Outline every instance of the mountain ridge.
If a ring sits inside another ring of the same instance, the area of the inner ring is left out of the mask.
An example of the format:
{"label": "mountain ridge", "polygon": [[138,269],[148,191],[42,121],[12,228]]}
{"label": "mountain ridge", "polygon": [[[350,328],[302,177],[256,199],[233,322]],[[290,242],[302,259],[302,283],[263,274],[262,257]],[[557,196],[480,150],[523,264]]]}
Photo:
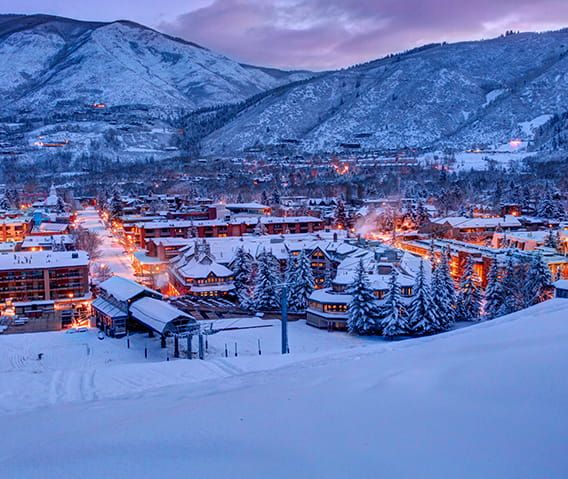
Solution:
{"label": "mountain ridge", "polygon": [[[0,15],[0,92],[5,100],[0,126],[0,144],[4,144],[3,154],[14,152],[24,158],[51,153],[39,146],[44,139],[65,145],[64,150],[74,157],[93,153],[130,159],[179,155],[229,156],[254,151],[273,153],[363,153],[410,148],[422,150],[452,149],[458,151],[470,148],[497,149],[513,139],[521,140],[523,147],[550,145],[554,142],[533,142],[537,130],[542,139],[552,118],[564,115],[568,108],[568,29],[542,33],[515,33],[488,40],[429,44],[339,70],[320,72],[288,71],[239,63],[202,46],[127,20],[92,22],[45,15]],[[562,140],[566,135],[554,132]]]}

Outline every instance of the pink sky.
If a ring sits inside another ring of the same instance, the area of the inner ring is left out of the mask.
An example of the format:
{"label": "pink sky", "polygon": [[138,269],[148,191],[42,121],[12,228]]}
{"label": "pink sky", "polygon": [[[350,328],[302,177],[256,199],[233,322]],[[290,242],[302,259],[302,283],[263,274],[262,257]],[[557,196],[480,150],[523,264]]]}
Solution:
{"label": "pink sky", "polygon": [[568,27],[568,0],[213,0],[156,0],[79,2],[75,0],[0,0],[0,12],[28,13],[42,12],[89,20],[129,19],[200,44],[243,62],[285,68],[325,69],[342,67],[380,57],[387,53],[399,51],[430,42],[488,38],[497,36],[508,29],[539,31]]}

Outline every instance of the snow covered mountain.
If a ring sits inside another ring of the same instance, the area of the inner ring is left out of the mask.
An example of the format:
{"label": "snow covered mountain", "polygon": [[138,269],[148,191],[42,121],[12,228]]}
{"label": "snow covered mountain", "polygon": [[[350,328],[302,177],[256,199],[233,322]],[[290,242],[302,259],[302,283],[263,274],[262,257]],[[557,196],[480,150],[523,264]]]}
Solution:
{"label": "snow covered mountain", "polygon": [[289,143],[300,144],[302,149],[315,152],[338,150],[341,144],[360,145],[360,149],[394,149],[402,147],[441,147],[470,148],[484,145],[497,146],[516,138],[530,141],[538,128],[554,115],[568,110],[568,29],[555,32],[513,34],[486,41],[430,45],[347,69],[328,73],[299,84],[293,84],[261,98],[202,141],[205,152],[215,154]]}
{"label": "snow covered mountain", "polygon": [[95,103],[103,103],[107,106],[141,105],[169,110],[192,109],[241,100],[294,79],[296,74],[252,67],[243,65],[197,45],[167,36],[137,24],[125,21],[109,23],[82,22],[69,19],[42,15],[24,16],[0,16],[0,93],[5,100],[4,109],[15,112],[30,111],[41,112],[80,108]]}
{"label": "snow covered mountain", "polygon": [[0,93],[4,101],[0,122],[0,153],[31,161],[47,157],[75,159],[95,154],[125,160],[194,155],[234,155],[248,150],[318,152],[381,150],[411,147],[434,150],[447,147],[461,151],[472,148],[498,148],[514,139],[534,149],[547,149],[563,140],[547,141],[552,129],[568,110],[568,29],[555,32],[512,34],[486,41],[427,45],[414,50],[338,71],[320,73],[283,71],[241,64],[209,50],[125,20],[109,23],[79,21],[43,15],[0,15]]}

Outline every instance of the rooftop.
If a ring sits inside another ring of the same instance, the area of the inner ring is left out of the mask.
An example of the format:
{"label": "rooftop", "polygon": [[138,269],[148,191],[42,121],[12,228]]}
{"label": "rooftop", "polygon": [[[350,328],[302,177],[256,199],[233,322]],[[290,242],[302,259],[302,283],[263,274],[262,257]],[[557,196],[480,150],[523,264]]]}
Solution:
{"label": "rooftop", "polygon": [[0,271],[24,269],[40,269],[79,266],[87,266],[89,262],[89,258],[87,253],[83,251],[66,251],[60,252],[42,251],[40,252],[29,252],[7,253],[0,254]]}

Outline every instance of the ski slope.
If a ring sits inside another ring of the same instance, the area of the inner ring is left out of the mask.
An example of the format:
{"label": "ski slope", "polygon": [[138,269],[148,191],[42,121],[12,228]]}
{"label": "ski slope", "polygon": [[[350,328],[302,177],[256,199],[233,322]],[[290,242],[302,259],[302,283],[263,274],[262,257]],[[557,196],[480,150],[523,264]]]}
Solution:
{"label": "ski slope", "polygon": [[[321,478],[561,478],[568,477],[567,434],[568,300],[556,299],[503,318],[432,337],[388,343],[378,339],[362,339],[310,329],[302,321],[291,325],[291,343],[297,350],[285,358],[270,350],[278,345],[278,327],[242,330],[243,355],[225,359],[216,352],[206,361],[133,361],[140,349],[125,350],[122,342],[88,340],[91,333],[45,333],[23,336],[0,337],[0,387],[3,407],[0,422],[7,433],[0,437],[0,467],[3,477],[34,478],[153,478],[158,477]],[[52,366],[59,370],[64,363],[70,373],[96,368],[94,394],[63,401],[11,409],[5,405],[19,400],[5,396],[27,366],[13,352],[28,347],[31,355],[41,343],[54,344],[62,338],[72,338],[76,349],[65,347]],[[99,374],[136,382],[145,377],[146,388],[124,385],[116,396],[105,396]],[[253,348],[259,334],[265,334],[266,353],[259,357]],[[225,337],[212,338],[217,346],[236,337],[237,332],[227,332]],[[80,343],[92,344],[93,352],[87,356]],[[166,384],[173,370],[179,379]]]}

